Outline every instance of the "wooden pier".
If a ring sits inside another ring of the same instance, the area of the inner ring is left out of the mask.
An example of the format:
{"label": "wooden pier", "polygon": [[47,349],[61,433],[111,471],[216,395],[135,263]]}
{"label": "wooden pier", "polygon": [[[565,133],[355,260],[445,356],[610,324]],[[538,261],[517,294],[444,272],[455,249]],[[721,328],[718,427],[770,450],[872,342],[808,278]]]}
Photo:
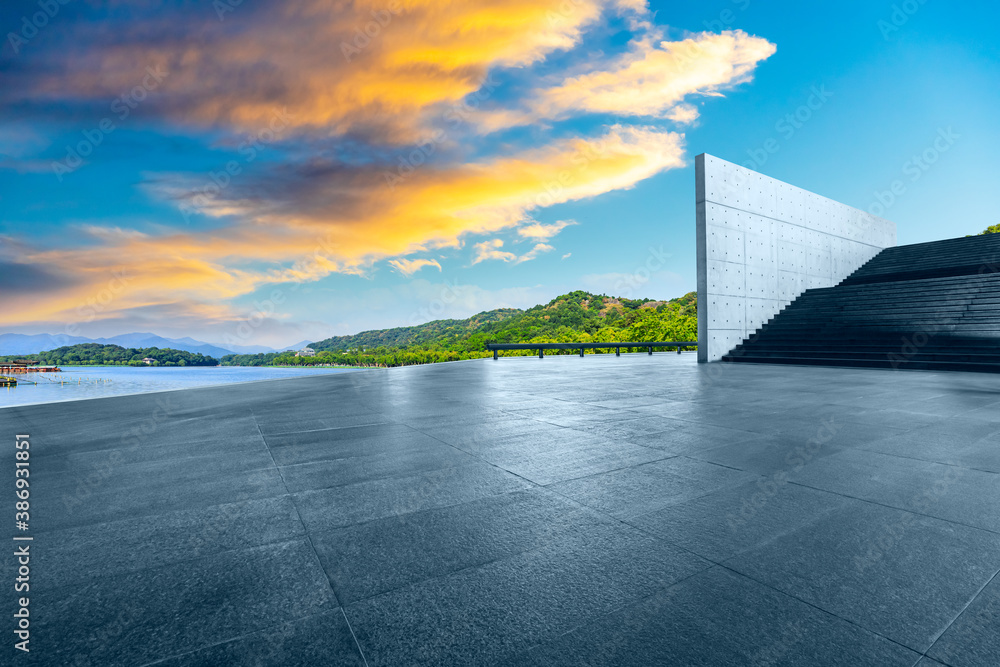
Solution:
{"label": "wooden pier", "polygon": [[56,366],[40,366],[38,361],[18,360],[10,362],[0,362],[0,375],[19,374],[39,372],[61,372],[61,369]]}

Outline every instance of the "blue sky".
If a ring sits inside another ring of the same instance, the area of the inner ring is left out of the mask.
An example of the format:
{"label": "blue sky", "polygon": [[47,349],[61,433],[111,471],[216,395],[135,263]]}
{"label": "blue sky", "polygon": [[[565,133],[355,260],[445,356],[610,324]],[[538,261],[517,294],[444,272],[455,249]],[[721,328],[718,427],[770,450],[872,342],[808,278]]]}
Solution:
{"label": "blue sky", "polygon": [[[1000,56],[992,28],[1000,11],[991,3],[848,2],[818,7],[786,2],[651,3],[590,1],[521,4],[506,0],[446,14],[428,0],[404,3],[358,3],[344,16],[318,1],[299,13],[277,3],[235,7],[220,18],[207,3],[142,3],[109,11],[68,3],[33,34],[23,22],[40,11],[37,3],[9,3],[2,11],[0,158],[0,287],[8,304],[2,331],[111,335],[139,330],[224,343],[273,345],[541,302],[576,288],[630,297],[671,298],[695,289],[693,157],[704,151],[895,221],[902,244],[973,234],[996,222],[994,156],[1000,153]],[[368,26],[375,35],[353,54],[357,32]],[[78,168],[66,149],[91,149]],[[564,187],[550,180],[569,167]]]}

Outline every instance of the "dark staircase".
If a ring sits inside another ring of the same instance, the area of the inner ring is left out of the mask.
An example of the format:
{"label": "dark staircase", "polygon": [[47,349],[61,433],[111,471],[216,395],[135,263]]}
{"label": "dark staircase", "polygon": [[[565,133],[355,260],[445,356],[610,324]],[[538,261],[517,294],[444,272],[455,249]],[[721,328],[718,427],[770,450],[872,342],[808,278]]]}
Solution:
{"label": "dark staircase", "polygon": [[727,362],[795,364],[934,370],[1000,372],[1000,233],[886,248],[835,287],[807,290],[750,337],[722,358]]}

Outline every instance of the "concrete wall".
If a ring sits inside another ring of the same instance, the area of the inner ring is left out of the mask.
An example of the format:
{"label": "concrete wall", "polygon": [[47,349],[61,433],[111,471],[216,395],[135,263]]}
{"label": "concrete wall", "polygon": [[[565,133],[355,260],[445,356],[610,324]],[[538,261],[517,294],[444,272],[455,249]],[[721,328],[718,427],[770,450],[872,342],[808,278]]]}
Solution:
{"label": "concrete wall", "polygon": [[716,361],[749,336],[806,289],[834,286],[882,250],[897,243],[894,223],[790,185],[704,153],[696,157],[696,173],[699,361]]}

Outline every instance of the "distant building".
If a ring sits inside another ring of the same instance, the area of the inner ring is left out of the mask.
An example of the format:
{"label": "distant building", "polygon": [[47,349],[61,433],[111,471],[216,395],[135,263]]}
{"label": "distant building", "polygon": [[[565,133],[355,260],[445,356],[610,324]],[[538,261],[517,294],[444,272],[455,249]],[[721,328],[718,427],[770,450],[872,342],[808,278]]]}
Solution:
{"label": "distant building", "polygon": [[316,355],[316,351],[313,348],[307,347],[297,352],[296,353],[295,357],[311,357]]}
{"label": "distant building", "polygon": [[152,365],[152,364],[156,363],[156,359],[148,357],[147,357],[143,359],[143,362],[148,365]]}

